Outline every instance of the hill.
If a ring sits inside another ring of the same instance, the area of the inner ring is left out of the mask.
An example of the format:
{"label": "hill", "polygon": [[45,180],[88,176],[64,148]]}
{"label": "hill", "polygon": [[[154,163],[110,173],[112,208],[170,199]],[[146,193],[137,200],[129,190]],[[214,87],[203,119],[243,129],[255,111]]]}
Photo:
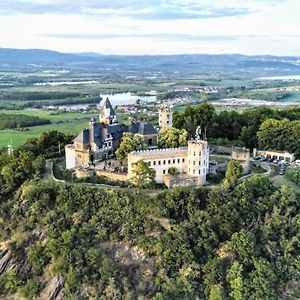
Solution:
{"label": "hill", "polygon": [[244,73],[257,73],[266,75],[281,74],[300,74],[300,68],[299,57],[267,56],[248,56],[237,54],[231,54],[209,55],[207,54],[175,55],[103,55],[89,52],[85,53],[72,54],[40,49],[16,49],[0,48],[0,70],[24,70],[37,69],[41,70],[50,68],[67,68],[73,70],[95,70],[108,69],[115,70],[122,69],[123,72],[130,72],[134,71],[143,72],[158,72],[171,73],[178,72],[190,74],[213,73],[219,72],[227,74]]}

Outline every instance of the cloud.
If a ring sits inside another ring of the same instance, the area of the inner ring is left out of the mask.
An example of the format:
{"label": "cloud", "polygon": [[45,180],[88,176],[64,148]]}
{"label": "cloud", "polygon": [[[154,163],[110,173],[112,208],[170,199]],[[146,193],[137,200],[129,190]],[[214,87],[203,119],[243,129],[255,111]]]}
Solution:
{"label": "cloud", "polygon": [[203,19],[245,15],[254,12],[259,5],[256,3],[271,5],[277,1],[271,0],[264,0],[259,2],[255,1],[243,1],[239,0],[234,2],[220,1],[208,1],[202,0],[196,1],[188,0],[184,1],[172,0],[154,0],[150,1],[140,0],[113,0],[109,1],[105,0],[80,0],[76,1],[64,0],[10,0],[1,0],[1,7],[0,14],[4,15],[15,14],[77,14],[104,18],[117,17],[126,17],[138,19],[168,20],[181,19]]}
{"label": "cloud", "polygon": [[168,33],[122,33],[124,34],[116,33],[106,33],[84,34],[60,34],[44,34],[38,36],[50,38],[71,39],[93,40],[112,39],[119,39],[134,38],[138,39],[142,38],[158,40],[163,41],[193,41],[216,42],[232,41],[249,40],[272,40],[295,39],[299,39],[300,35],[205,35]]}

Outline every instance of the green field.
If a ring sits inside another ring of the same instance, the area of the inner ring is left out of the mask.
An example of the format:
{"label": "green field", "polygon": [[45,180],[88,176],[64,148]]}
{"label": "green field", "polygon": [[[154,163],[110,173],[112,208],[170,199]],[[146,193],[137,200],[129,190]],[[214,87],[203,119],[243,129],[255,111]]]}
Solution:
{"label": "green field", "polygon": [[44,125],[32,127],[28,127],[28,131],[23,131],[13,130],[9,129],[0,131],[0,147],[5,147],[12,139],[13,147],[15,148],[25,143],[27,139],[38,136],[43,132],[51,130],[57,130],[62,132],[71,134],[76,135],[84,128],[88,126],[89,119],[91,118],[92,114],[87,114],[75,112],[62,113],[58,114],[50,111],[38,110],[10,110],[2,110],[1,112],[9,114],[22,114],[44,118],[51,120],[52,124],[50,125]]}
{"label": "green field", "polygon": [[[53,130],[57,130],[62,132],[71,134],[76,135],[84,128],[88,126],[90,118],[94,116],[98,117],[97,111],[88,113],[74,112],[63,112],[59,113],[51,111],[43,110],[34,109],[30,110],[1,110],[1,113],[12,114],[22,114],[32,116],[36,116],[42,118],[48,119],[53,123],[49,125],[45,125],[30,127],[28,127],[28,131],[21,131],[10,129],[4,130],[0,130],[0,147],[6,147],[12,139],[13,147],[15,148],[25,143],[27,139],[38,136],[43,132]],[[123,123],[127,123],[129,115],[118,113],[118,120]]]}

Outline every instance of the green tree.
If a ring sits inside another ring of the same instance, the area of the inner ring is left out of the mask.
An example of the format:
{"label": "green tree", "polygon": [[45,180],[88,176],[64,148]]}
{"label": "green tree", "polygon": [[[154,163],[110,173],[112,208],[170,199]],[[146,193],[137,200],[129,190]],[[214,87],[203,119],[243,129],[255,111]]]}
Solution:
{"label": "green tree", "polygon": [[131,152],[137,150],[141,150],[146,149],[147,145],[144,142],[143,136],[138,134],[126,133],[125,133],[122,138],[122,139],[121,143],[119,147],[116,151],[116,157],[120,160],[122,160],[127,159],[127,155]]}
{"label": "green tree", "polygon": [[243,271],[243,265],[235,261],[229,270],[229,271],[227,275],[227,280],[229,281],[231,289],[230,296],[231,296],[233,300],[243,300],[245,299],[245,295],[243,277],[242,273]]}
{"label": "green tree", "polygon": [[242,171],[242,167],[239,163],[239,162],[235,160],[231,160],[228,164],[224,180],[223,179],[222,186],[225,188],[229,188],[229,189],[234,187],[237,185],[240,175],[241,177]]}
{"label": "green tree", "polygon": [[224,300],[225,298],[224,293],[225,295],[223,287],[220,285],[215,285],[213,286],[212,286],[210,291],[209,300]]}
{"label": "green tree", "polygon": [[172,175],[176,175],[180,173],[179,172],[177,168],[175,167],[170,167],[168,170],[168,174]]}
{"label": "green tree", "polygon": [[158,135],[158,140],[159,140],[158,144],[160,148],[174,148],[186,146],[187,144],[188,132],[184,129],[179,129],[172,127],[167,127],[161,129]]}
{"label": "green tree", "polygon": [[131,181],[136,187],[141,188],[149,187],[153,185],[154,183],[155,175],[155,171],[149,167],[148,163],[143,161],[144,160],[140,160],[134,164],[133,168],[133,172],[134,176],[132,177]]}

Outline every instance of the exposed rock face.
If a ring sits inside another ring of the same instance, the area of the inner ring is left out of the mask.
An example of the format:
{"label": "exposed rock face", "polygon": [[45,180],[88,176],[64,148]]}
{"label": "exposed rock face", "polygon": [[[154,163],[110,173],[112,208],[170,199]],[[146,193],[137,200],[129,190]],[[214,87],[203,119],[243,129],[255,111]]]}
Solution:
{"label": "exposed rock face", "polygon": [[64,283],[63,279],[59,276],[55,276],[49,281],[41,293],[39,299],[46,300],[58,300],[62,299],[62,291]]}
{"label": "exposed rock face", "polygon": [[0,274],[4,273],[12,264],[12,260],[11,253],[9,250],[5,249],[0,249]]}

